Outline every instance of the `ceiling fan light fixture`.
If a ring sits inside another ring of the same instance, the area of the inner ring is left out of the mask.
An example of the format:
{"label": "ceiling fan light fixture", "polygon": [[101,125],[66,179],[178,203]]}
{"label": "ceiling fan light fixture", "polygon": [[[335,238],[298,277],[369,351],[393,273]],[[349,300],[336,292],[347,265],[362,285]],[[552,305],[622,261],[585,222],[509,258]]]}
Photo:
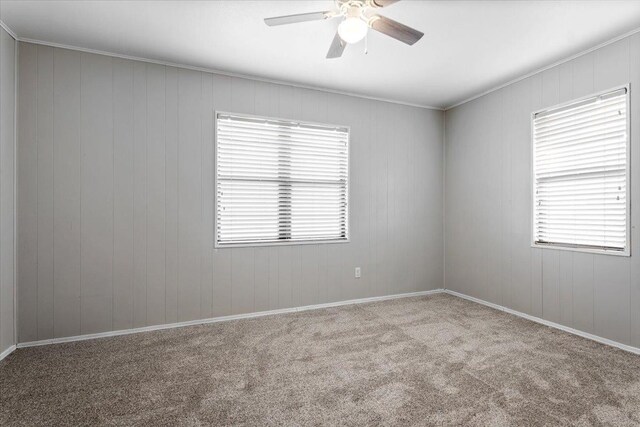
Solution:
{"label": "ceiling fan light fixture", "polygon": [[351,44],[356,43],[363,39],[366,35],[369,27],[368,27],[367,23],[358,17],[352,16],[348,17],[341,22],[338,28],[338,33],[341,39],[345,42]]}
{"label": "ceiling fan light fixture", "polygon": [[[412,45],[421,39],[424,33],[381,15],[370,12],[374,9],[385,8],[401,0],[335,0],[336,9],[267,18],[263,21],[269,26],[277,26],[301,22],[325,20],[336,18],[342,19],[334,36],[326,56],[327,60],[341,57],[347,45],[357,43],[367,36],[369,28],[379,33],[395,39],[408,45]],[[365,55],[367,50],[365,45]]]}

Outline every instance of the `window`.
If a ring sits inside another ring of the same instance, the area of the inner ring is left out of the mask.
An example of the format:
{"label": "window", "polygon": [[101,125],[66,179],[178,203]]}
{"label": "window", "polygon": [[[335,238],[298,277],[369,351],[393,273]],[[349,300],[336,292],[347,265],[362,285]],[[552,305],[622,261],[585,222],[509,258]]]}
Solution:
{"label": "window", "polygon": [[533,114],[533,246],[553,247],[625,255],[629,255],[630,240],[629,223],[630,211],[629,194],[629,93],[628,86]]}
{"label": "window", "polygon": [[341,241],[348,241],[348,169],[349,128],[224,113],[216,113],[216,247],[249,245]]}

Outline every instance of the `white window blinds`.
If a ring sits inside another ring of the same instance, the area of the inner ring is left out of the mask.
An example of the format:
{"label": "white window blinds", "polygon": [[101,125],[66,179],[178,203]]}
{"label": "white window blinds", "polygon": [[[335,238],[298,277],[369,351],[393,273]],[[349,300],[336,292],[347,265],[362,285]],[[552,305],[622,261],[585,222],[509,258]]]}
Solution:
{"label": "white window blinds", "polygon": [[348,239],[348,155],[349,133],[348,128],[222,113],[217,113],[216,146],[216,246],[222,246],[344,240]]}
{"label": "white window blinds", "polygon": [[622,88],[617,90],[535,114],[533,118],[533,175],[534,244],[628,253],[629,241],[629,159],[628,88]]}

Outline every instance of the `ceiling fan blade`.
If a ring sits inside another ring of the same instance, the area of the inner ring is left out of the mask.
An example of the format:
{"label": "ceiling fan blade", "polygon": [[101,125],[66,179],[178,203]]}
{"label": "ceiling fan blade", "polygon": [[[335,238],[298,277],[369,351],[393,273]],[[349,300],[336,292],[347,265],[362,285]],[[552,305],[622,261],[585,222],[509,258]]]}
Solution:
{"label": "ceiling fan blade", "polygon": [[369,4],[373,7],[378,8],[382,8],[398,2],[401,0],[370,0]]}
{"label": "ceiling fan blade", "polygon": [[289,24],[301,22],[313,21],[318,20],[323,20],[332,17],[332,13],[329,11],[322,12],[315,12],[283,16],[268,18],[263,19],[268,26],[273,26]]}
{"label": "ceiling fan blade", "polygon": [[333,40],[326,57],[328,59],[341,57],[347,44],[347,43],[342,40],[337,32]]}
{"label": "ceiling fan blade", "polygon": [[371,18],[371,28],[377,31],[410,45],[412,45],[422,38],[423,33],[398,22],[380,15],[377,15]]}

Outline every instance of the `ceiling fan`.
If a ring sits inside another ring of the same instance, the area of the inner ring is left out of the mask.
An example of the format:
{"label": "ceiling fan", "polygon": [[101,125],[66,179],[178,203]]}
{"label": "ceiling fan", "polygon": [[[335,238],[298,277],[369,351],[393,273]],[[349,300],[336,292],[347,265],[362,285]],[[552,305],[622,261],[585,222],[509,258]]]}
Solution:
{"label": "ceiling fan", "polygon": [[268,18],[263,21],[269,26],[275,26],[309,21],[333,19],[339,17],[343,19],[339,26],[335,36],[327,54],[326,58],[337,58],[341,56],[347,44],[357,43],[365,37],[370,28],[407,44],[412,45],[422,38],[423,33],[398,22],[370,11],[388,6],[401,0],[335,0],[338,10],[333,10],[298,14]]}

